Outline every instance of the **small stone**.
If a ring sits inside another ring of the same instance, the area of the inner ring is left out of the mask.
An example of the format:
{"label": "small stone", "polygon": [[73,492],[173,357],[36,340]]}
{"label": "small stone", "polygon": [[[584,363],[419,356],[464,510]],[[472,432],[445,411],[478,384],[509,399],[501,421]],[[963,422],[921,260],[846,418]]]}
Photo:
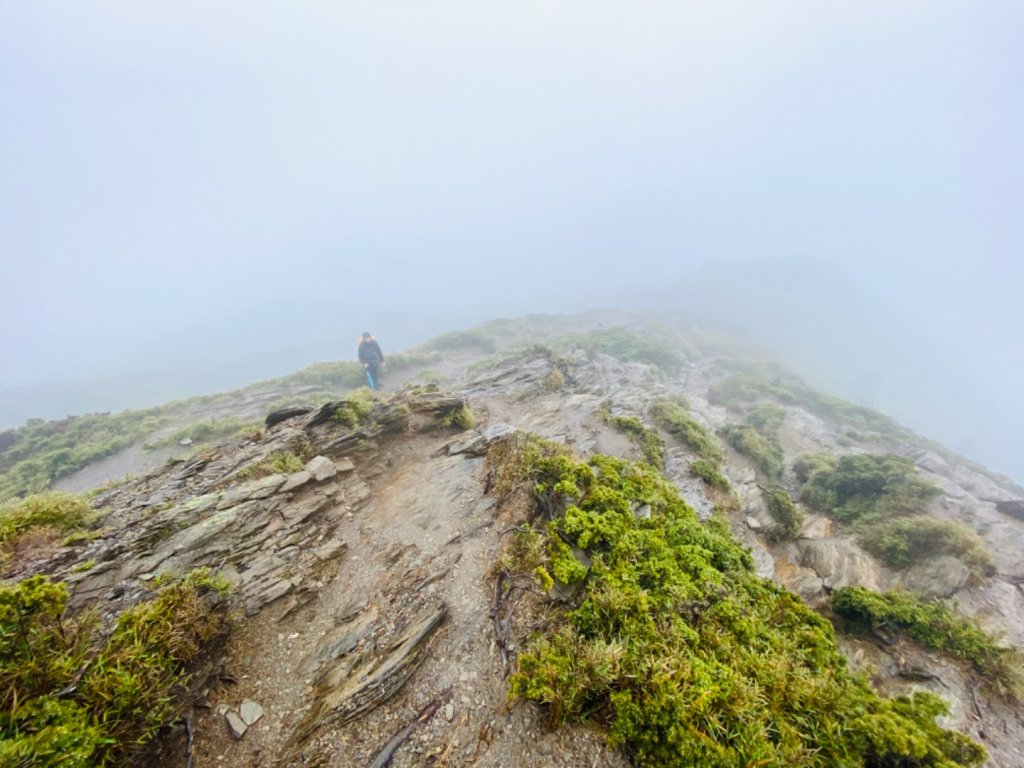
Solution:
{"label": "small stone", "polygon": [[237,740],[243,737],[248,727],[238,714],[233,711],[229,711],[226,715],[225,718],[232,736]]}
{"label": "small stone", "polygon": [[751,530],[758,531],[763,529],[763,525],[760,520],[752,516],[748,516],[746,519],[746,524]]}
{"label": "small stone", "polygon": [[220,716],[225,716],[228,712],[230,708],[227,704],[221,703],[216,708],[216,713]]}
{"label": "small stone", "polygon": [[263,708],[256,702],[247,699],[242,702],[240,709],[240,715],[243,722],[248,726],[254,725],[265,713]]}
{"label": "small stone", "polygon": [[334,477],[337,473],[337,469],[332,461],[326,457],[322,456],[316,456],[307,463],[305,467],[306,471],[310,472],[314,479],[318,482]]}
{"label": "small stone", "polygon": [[452,722],[454,718],[454,707],[451,703],[447,703],[444,708],[444,716],[448,722]]}

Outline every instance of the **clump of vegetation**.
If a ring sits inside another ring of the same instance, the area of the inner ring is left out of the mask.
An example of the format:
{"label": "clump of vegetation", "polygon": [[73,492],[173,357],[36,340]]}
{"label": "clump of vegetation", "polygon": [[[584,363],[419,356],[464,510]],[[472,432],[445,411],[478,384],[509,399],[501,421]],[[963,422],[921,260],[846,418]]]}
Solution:
{"label": "clump of vegetation", "polygon": [[[433,365],[442,359],[442,354],[434,349],[426,351],[414,351],[388,354],[386,362],[386,370],[396,371],[417,367]],[[360,365],[361,384],[365,384],[365,376]]]}
{"label": "clump of vegetation", "polygon": [[4,438],[8,445],[0,454],[0,501],[48,490],[54,480],[67,476],[101,458],[109,456],[138,442],[165,424],[166,418],[160,408],[143,411],[127,411],[117,414],[92,414],[48,422],[33,418]]}
{"label": "clump of vegetation", "polygon": [[441,414],[439,418],[439,424],[443,427],[464,430],[471,429],[475,424],[475,418],[470,408],[466,405],[462,405],[451,409]]}
{"label": "clump of vegetation", "polygon": [[924,647],[942,652],[969,663],[981,674],[983,681],[994,686],[999,693],[1019,698],[1024,694],[1024,658],[1019,651],[999,645],[970,618],[960,615],[941,601],[924,601],[908,593],[895,591],[880,593],[861,587],[838,588],[831,596],[832,609],[845,621],[848,628],[861,631],[869,631],[891,642],[895,635],[902,635]]}
{"label": "clump of vegetation", "polygon": [[902,456],[863,454],[843,456],[836,461],[825,460],[814,454],[797,462],[797,475],[807,477],[801,490],[801,498],[807,505],[844,523],[869,522],[882,518],[918,513],[932,499],[941,493],[940,489],[917,475],[914,463]]}
{"label": "clump of vegetation", "polygon": [[704,483],[710,487],[725,491],[731,491],[731,486],[728,480],[721,472],[715,464],[709,461],[701,459],[691,463],[690,470],[693,475],[701,479]]}
{"label": "clump of vegetation", "polygon": [[[511,695],[543,703],[554,725],[594,718],[607,726],[611,742],[627,746],[637,767],[683,768],[726,765],[801,766],[978,766],[985,758],[984,750],[965,736],[938,728],[934,718],[946,711],[941,699],[930,694],[887,700],[876,696],[865,679],[848,671],[829,624],[794,595],[755,574],[750,555],[729,536],[727,526],[717,519],[702,524],[674,487],[651,466],[598,455],[584,463],[565,450],[528,438],[514,438],[510,447],[496,448],[489,456],[494,477],[512,485],[518,477],[532,490],[544,519],[534,534],[544,539],[543,563],[529,562],[532,577],[575,585],[580,589],[572,607],[548,611],[554,618],[532,637],[518,658],[518,669],[510,679]],[[637,505],[649,506],[650,516],[636,516]]]}
{"label": "clump of vegetation", "polygon": [[191,666],[227,631],[224,584],[212,579],[207,571],[198,571],[161,590],[155,597],[124,612],[118,619],[112,633],[103,639],[94,614],[74,619],[65,615],[67,587],[38,575],[14,585],[0,586],[0,765],[58,765],[76,768],[126,765],[160,728],[181,715],[181,695],[188,683]]}
{"label": "clump of vegetation", "polygon": [[362,388],[350,394],[341,401],[334,411],[332,418],[350,428],[354,428],[369,421],[375,403],[372,391],[367,388]]}
{"label": "clump of vegetation", "polygon": [[812,389],[796,376],[772,367],[758,367],[735,375],[712,386],[709,391],[709,399],[714,403],[738,410],[744,405],[770,399],[786,404],[798,405],[841,426],[846,426],[861,432],[890,436],[902,436],[908,433],[889,417],[871,409]]}
{"label": "clump of vegetation", "polygon": [[303,450],[303,446],[270,452],[259,461],[242,468],[234,475],[237,480],[246,480],[255,479],[275,474],[290,474],[302,471],[310,457],[308,445]]}
{"label": "clump of vegetation", "polygon": [[897,568],[903,568],[933,558],[938,555],[949,555],[959,559],[978,575],[992,575],[991,554],[982,540],[975,532],[956,522],[936,519],[925,515],[914,516],[881,521],[867,528],[859,537],[859,541],[866,550],[890,566]]}
{"label": "clump of vegetation", "polygon": [[178,445],[182,440],[188,439],[195,443],[203,443],[220,440],[233,436],[252,432],[259,429],[259,424],[255,422],[245,422],[237,418],[229,418],[218,420],[206,420],[193,423],[159,439],[147,441],[144,447],[150,450]]}
{"label": "clump of vegetation", "polygon": [[663,468],[665,445],[664,440],[652,429],[636,418],[622,415],[614,416],[609,415],[606,420],[608,424],[629,438],[638,448],[645,461],[659,469]]}
{"label": "clump of vegetation", "polygon": [[794,539],[801,530],[804,520],[803,514],[793,501],[786,490],[778,486],[774,486],[762,491],[763,498],[774,521],[774,524],[769,531],[769,536],[776,541],[786,541]]}
{"label": "clump of vegetation", "polygon": [[723,455],[721,447],[714,435],[690,415],[684,401],[679,400],[661,400],[653,404],[648,415],[683,444],[689,447],[705,459],[717,465],[722,461]]}
{"label": "clump of vegetation", "polygon": [[31,528],[46,526],[65,534],[85,526],[93,517],[94,513],[89,503],[79,496],[56,492],[49,492],[28,497],[18,502],[13,502],[0,506],[0,544],[6,544]]}
{"label": "clump of vegetation", "polygon": [[831,473],[838,467],[839,457],[830,453],[811,453],[800,456],[793,464],[794,473],[801,484],[807,483],[811,476],[819,472]]}
{"label": "clump of vegetation", "polygon": [[97,516],[88,502],[81,497],[63,493],[49,492],[26,497],[20,501],[0,505],[0,572],[5,571],[12,555],[26,538],[36,536],[57,541],[59,536],[66,536],[70,539],[77,534],[86,535],[83,529]]}
{"label": "clump of vegetation", "polygon": [[365,377],[362,365],[354,361],[316,362],[278,381],[299,385],[315,385],[327,390],[340,391],[355,389],[365,384]]}
{"label": "clump of vegetation", "polygon": [[496,343],[493,337],[480,330],[466,330],[450,332],[434,338],[428,342],[426,346],[431,349],[448,351],[471,348],[480,349],[492,354],[496,349]]}
{"label": "clump of vegetation", "polygon": [[545,389],[550,392],[556,392],[562,389],[566,382],[566,377],[562,370],[558,368],[554,368],[545,379]]}
{"label": "clump of vegetation", "polygon": [[784,468],[784,457],[781,445],[776,436],[763,434],[750,424],[730,425],[722,429],[722,434],[728,443],[739,452],[751,460],[758,469],[771,479],[778,479],[781,475]]}
{"label": "clump of vegetation", "polygon": [[622,361],[644,363],[654,366],[669,374],[678,373],[684,361],[683,355],[669,343],[654,333],[633,331],[626,328],[616,327],[560,337],[555,343],[562,349],[570,347],[582,348],[591,354],[603,353]]}

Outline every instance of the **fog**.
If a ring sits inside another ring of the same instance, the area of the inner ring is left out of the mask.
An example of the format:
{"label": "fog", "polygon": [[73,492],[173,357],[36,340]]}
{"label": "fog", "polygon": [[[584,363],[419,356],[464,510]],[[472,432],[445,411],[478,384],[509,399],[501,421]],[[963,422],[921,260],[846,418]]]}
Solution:
{"label": "fog", "polygon": [[429,3],[99,2],[0,2],[0,427],[73,412],[145,405],[286,373],[316,360],[352,358],[357,334],[371,329],[389,351],[494,317],[610,306],[695,312],[752,336],[816,383],[878,408],[979,461],[1024,480],[1021,330],[1024,326],[1024,103],[1024,4],[1008,2]]}

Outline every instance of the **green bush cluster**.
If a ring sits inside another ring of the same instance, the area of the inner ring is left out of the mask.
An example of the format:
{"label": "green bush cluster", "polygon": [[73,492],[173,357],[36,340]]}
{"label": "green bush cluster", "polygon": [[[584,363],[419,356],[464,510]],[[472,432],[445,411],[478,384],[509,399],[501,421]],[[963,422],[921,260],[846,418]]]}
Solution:
{"label": "green bush cluster", "polygon": [[159,439],[146,441],[145,446],[149,450],[178,445],[182,440],[189,439],[196,443],[204,443],[218,441],[250,430],[259,429],[259,422],[248,422],[232,417],[218,420],[211,419],[195,422]]}
{"label": "green bush cluster", "polygon": [[436,350],[448,351],[471,348],[493,353],[496,349],[495,339],[490,335],[479,330],[466,330],[450,332],[434,338],[427,342],[426,347]]}
{"label": "green bush cluster", "polygon": [[639,332],[620,327],[616,327],[560,337],[553,342],[560,350],[573,347],[585,349],[590,354],[603,353],[622,361],[644,363],[654,366],[667,373],[674,374],[680,370],[684,361],[683,355],[671,344],[658,335],[648,332]]}
{"label": "green bush cluster", "polygon": [[731,491],[731,485],[728,480],[721,472],[717,465],[707,460],[701,459],[691,463],[690,468],[691,473],[703,481],[709,487],[725,491]]}
{"label": "green bush cluster", "polygon": [[903,568],[933,558],[938,555],[950,555],[958,558],[978,575],[992,575],[991,554],[982,540],[974,531],[957,522],[937,519],[922,514],[878,522],[868,527],[859,537],[859,541],[866,550],[887,564],[896,568]]}
{"label": "green bush cluster", "polygon": [[341,400],[335,409],[332,418],[350,428],[354,428],[369,421],[375,404],[373,392],[365,387],[351,393]]}
{"label": "green bush cluster", "polygon": [[439,423],[442,427],[466,430],[471,429],[476,423],[472,410],[467,405],[462,405],[451,409],[441,414],[439,419]]}
{"label": "green bush cluster", "polygon": [[723,460],[722,448],[714,434],[690,415],[685,404],[678,400],[666,400],[656,401],[650,408],[649,415],[679,441],[693,450],[703,458],[717,465]]}
{"label": "green bush cluster", "polygon": [[109,637],[102,638],[94,615],[74,619],[66,616],[67,586],[38,575],[15,585],[0,586],[0,765],[81,768],[126,765],[163,725],[180,716],[180,695],[188,682],[190,668],[215,639],[226,634],[226,612],[222,593],[225,587],[211,579],[207,571],[199,571],[161,590],[155,597],[122,613]]}
{"label": "green bush cluster", "polygon": [[868,522],[885,517],[915,514],[940,493],[940,489],[917,475],[915,465],[908,459],[893,455],[860,454],[844,456],[835,461],[826,461],[815,455],[797,462],[797,473],[807,477],[801,490],[801,498],[807,505],[844,523]]}
{"label": "green bush cluster", "polygon": [[280,379],[272,380],[273,383],[293,385],[313,385],[336,391],[354,389],[364,385],[366,381],[362,366],[359,362],[347,361],[336,361],[315,363]]}
{"label": "green bush cluster", "polygon": [[[985,759],[984,750],[965,736],[938,728],[934,719],[946,710],[940,699],[928,694],[890,700],[877,697],[865,679],[848,672],[830,623],[809,609],[799,598],[755,574],[750,555],[729,536],[726,524],[714,519],[703,525],[675,488],[652,467],[598,455],[584,463],[561,449],[519,439],[516,448],[491,457],[495,473],[532,481],[537,504],[549,519],[538,532],[545,540],[546,580],[575,584],[580,590],[576,602],[530,639],[511,678],[511,695],[544,703],[554,724],[593,718],[606,724],[612,742],[627,747],[638,767],[762,766],[766,767],[975,766]],[[651,507],[651,516],[637,517],[638,504]],[[509,461],[524,462],[512,470],[499,465]]]}
{"label": "green bush cluster", "polygon": [[606,420],[608,424],[629,438],[638,448],[645,461],[659,469],[663,469],[665,446],[664,441],[658,433],[636,418],[622,415],[613,416],[609,415]]}
{"label": "green bush cluster", "polygon": [[785,541],[794,539],[801,530],[804,519],[803,514],[793,501],[788,492],[779,486],[773,486],[762,491],[763,498],[774,521],[774,525],[769,531],[770,538],[777,541]]}
{"label": "green bush cluster", "polygon": [[85,525],[92,517],[94,513],[89,503],[81,497],[65,493],[50,492],[27,497],[19,501],[0,505],[0,544],[6,544],[32,527],[48,526],[62,533],[68,533]]}
{"label": "green bush cluster", "polygon": [[801,406],[821,417],[840,425],[860,431],[889,436],[904,436],[906,431],[890,418],[874,410],[812,389],[796,376],[772,367],[759,367],[734,375],[712,386],[709,391],[709,398],[713,403],[726,406],[735,410],[746,404],[772,399],[782,403]]}
{"label": "green bush cluster", "polygon": [[113,454],[136,443],[166,423],[166,417],[159,408],[145,411],[127,411],[117,414],[91,414],[47,422],[40,419],[30,420],[5,440],[8,444],[5,450],[0,451],[0,501],[48,490],[54,480],[67,476],[97,460]]}
{"label": "green bush cluster", "polygon": [[740,453],[749,458],[760,471],[770,479],[778,479],[781,475],[784,468],[784,456],[782,448],[777,437],[772,434],[764,434],[750,424],[730,425],[722,429],[723,436],[728,443]]}
{"label": "green bush cluster", "polygon": [[888,640],[899,634],[924,647],[942,652],[969,663],[981,674],[982,680],[1004,694],[1019,698],[1024,692],[1024,658],[1019,651],[1001,646],[971,619],[957,613],[941,601],[924,601],[909,593],[896,591],[880,593],[861,587],[838,588],[831,596],[832,607],[850,629],[872,632]]}

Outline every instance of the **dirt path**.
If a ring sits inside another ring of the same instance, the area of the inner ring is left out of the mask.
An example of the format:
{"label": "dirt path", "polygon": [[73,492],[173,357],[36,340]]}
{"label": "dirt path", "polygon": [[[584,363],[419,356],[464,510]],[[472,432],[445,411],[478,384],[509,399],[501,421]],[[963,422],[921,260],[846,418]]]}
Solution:
{"label": "dirt path", "polygon": [[[263,766],[301,764],[331,766],[367,766],[392,735],[416,719],[417,713],[434,700],[439,710],[396,751],[392,766],[619,766],[626,764],[621,756],[608,750],[600,736],[589,731],[568,729],[548,736],[539,710],[532,705],[507,706],[504,672],[490,615],[494,581],[489,574],[506,521],[499,518],[496,500],[484,495],[483,459],[443,453],[452,435],[442,434],[397,443],[365,460],[361,470],[373,492],[365,507],[344,516],[336,534],[349,545],[334,576],[323,584],[317,599],[307,607],[284,617],[285,606],[272,605],[243,626],[232,641],[225,670],[237,683],[224,683],[209,695],[212,707],[196,720],[195,766]],[[293,755],[281,748],[310,712],[315,680],[311,660],[326,639],[346,631],[358,642],[347,654],[355,658],[385,651],[391,641],[422,609],[439,601],[448,609],[444,625],[429,642],[423,662],[396,697],[347,726],[325,721]],[[254,699],[267,713],[239,742],[229,736],[219,704],[237,708],[243,699]]]}

